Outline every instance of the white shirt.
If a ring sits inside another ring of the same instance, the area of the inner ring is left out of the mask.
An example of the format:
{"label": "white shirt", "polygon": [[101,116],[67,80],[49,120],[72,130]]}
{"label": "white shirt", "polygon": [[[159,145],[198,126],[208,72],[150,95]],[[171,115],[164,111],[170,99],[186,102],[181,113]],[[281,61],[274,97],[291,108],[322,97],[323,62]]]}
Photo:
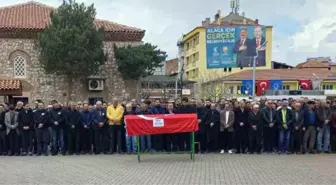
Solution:
{"label": "white shirt", "polygon": [[228,124],[228,120],[230,111],[227,111],[225,112],[226,116],[226,124]]}

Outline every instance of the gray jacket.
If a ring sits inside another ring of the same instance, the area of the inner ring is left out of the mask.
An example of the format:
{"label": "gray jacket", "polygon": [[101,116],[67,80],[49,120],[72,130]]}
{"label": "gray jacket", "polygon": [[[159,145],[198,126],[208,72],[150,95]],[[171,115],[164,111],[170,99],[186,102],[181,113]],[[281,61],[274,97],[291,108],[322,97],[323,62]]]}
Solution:
{"label": "gray jacket", "polygon": [[13,123],[15,124],[12,124],[12,120],[10,119],[12,119],[11,112],[7,112],[5,115],[5,124],[7,128],[6,132],[8,135],[11,130],[16,130],[17,134],[19,134],[18,121],[18,112],[14,111],[13,113],[14,113],[13,119],[14,119]]}

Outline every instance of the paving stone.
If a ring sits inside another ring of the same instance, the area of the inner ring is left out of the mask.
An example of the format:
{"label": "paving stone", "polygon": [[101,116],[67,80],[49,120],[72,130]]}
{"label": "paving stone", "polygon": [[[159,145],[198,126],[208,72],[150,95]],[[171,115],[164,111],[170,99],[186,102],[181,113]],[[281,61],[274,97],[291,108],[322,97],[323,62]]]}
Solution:
{"label": "paving stone", "polygon": [[189,159],[189,155],[142,155],[143,162],[138,163],[136,156],[124,155],[74,156],[34,157],[0,157],[1,164],[0,173],[0,184],[77,184],[81,185],[88,184],[163,184],[196,184],[262,184],[336,184],[336,164],[335,155],[232,155],[208,154],[204,155],[196,155],[195,163]]}

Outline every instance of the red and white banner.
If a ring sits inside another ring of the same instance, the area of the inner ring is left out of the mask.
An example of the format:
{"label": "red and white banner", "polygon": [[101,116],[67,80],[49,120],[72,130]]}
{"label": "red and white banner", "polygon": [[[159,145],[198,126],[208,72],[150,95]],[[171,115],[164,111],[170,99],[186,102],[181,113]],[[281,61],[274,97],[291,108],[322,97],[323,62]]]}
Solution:
{"label": "red and white banner", "polygon": [[311,84],[311,80],[299,80],[299,89],[304,90],[311,90],[312,88]]}
{"label": "red and white banner", "polygon": [[268,80],[258,80],[257,83],[257,88],[256,95],[258,96],[262,96],[264,91],[269,89],[270,85],[270,81]]}
{"label": "red and white banner", "polygon": [[168,114],[164,115],[129,115],[125,116],[126,127],[127,135],[132,136],[144,135],[161,134],[179,133],[188,132],[193,132],[198,131],[198,120],[196,114]]}

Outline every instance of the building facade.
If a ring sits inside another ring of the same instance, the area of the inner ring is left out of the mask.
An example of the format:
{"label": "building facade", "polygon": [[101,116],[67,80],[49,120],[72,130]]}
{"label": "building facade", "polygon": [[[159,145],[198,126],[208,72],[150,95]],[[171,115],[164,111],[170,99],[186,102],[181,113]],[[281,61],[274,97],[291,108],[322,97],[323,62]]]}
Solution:
{"label": "building facade", "polygon": [[[134,82],[123,80],[117,68],[114,56],[113,47],[115,43],[117,46],[134,45],[141,44],[145,31],[140,29],[126,26],[103,20],[95,20],[96,27],[105,27],[105,34],[104,49],[108,56],[106,62],[101,68],[101,73],[97,76],[85,79],[78,79],[74,81],[71,94],[67,94],[67,85],[66,80],[63,76],[48,75],[44,73],[39,61],[38,34],[44,30],[46,25],[50,24],[50,14],[55,8],[36,2],[30,2],[22,4],[14,5],[0,8],[0,69],[2,72],[0,76],[0,95],[6,95],[7,89],[13,89],[12,84],[18,82],[23,91],[14,95],[14,101],[21,100],[27,102],[31,102],[37,99],[43,100],[47,102],[55,99],[61,101],[65,101],[69,99],[76,101],[91,101],[98,100],[110,101],[114,97],[121,97],[126,93],[135,94],[133,87]],[[90,87],[91,80],[96,80],[100,84],[98,89]]]}
{"label": "building facade", "polygon": [[[202,20],[202,25],[195,28],[183,36],[184,54],[184,62],[185,72],[188,79],[196,81],[200,83],[213,80],[233,74],[245,70],[251,69],[251,67],[242,68],[244,69],[236,68],[228,69],[225,71],[222,69],[207,69],[206,60],[206,27],[227,26],[256,26],[260,25],[258,20],[252,20],[242,15],[235,13],[231,13],[226,16],[222,16],[219,10],[215,16],[215,20],[212,22],[210,18],[206,18],[203,22]],[[272,57],[272,26],[266,26],[266,34],[265,34],[267,43],[266,48],[266,66],[258,67],[258,70],[267,69],[272,69],[272,63],[271,61]]]}

